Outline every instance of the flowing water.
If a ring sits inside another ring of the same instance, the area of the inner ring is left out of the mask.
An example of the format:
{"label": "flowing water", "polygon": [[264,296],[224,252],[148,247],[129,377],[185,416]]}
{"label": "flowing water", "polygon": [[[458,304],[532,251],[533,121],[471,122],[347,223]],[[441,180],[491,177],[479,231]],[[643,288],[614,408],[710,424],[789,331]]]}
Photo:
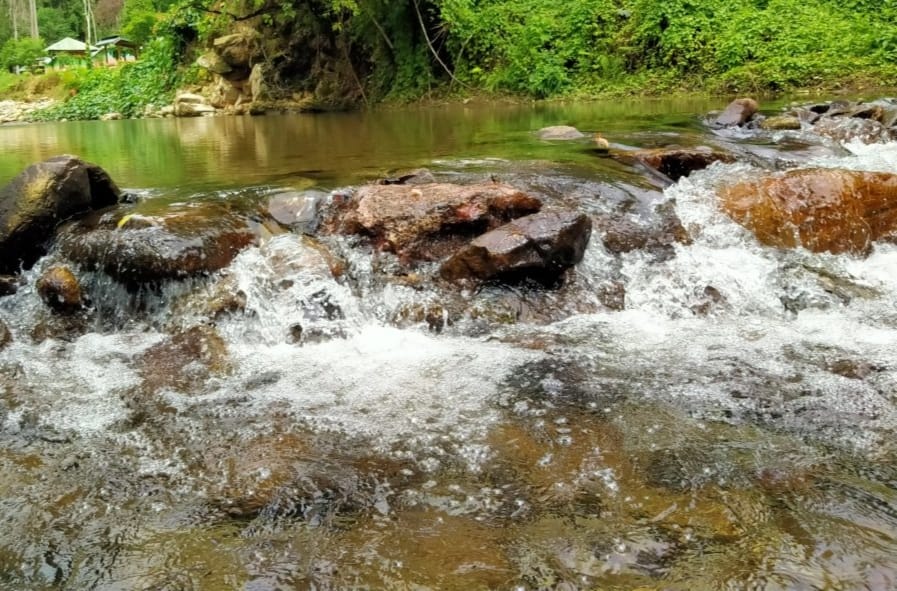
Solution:
{"label": "flowing water", "polygon": [[[284,188],[332,191],[415,166],[427,166],[441,181],[470,182],[496,176],[555,205],[601,215],[649,219],[658,205],[674,207],[693,240],[661,252],[608,253],[595,233],[584,258],[560,290],[494,286],[458,293],[383,278],[390,261],[349,237],[324,241],[346,269],[336,280],[308,240],[282,233],[242,252],[223,273],[136,296],[100,273],[83,273],[95,310],[83,326],[60,328],[30,286],[56,253],[39,262],[18,294],[0,299],[0,316],[15,338],[0,357],[0,588],[39,590],[547,589],[656,590],[887,590],[897,586],[897,246],[878,244],[867,258],[765,248],[716,207],[715,188],[772,168],[821,166],[897,172],[897,144],[840,146],[803,141],[799,135],[755,138],[713,134],[701,126],[700,116],[720,101],[529,106],[465,106],[346,115],[43,124],[0,128],[0,182],[29,163],[65,151],[102,164],[120,184],[146,197],[139,207],[163,209],[195,201],[254,202]],[[716,145],[742,156],[737,164],[716,164],[665,189],[645,173],[593,154],[584,143],[540,143],[532,131],[554,123],[601,131],[617,146]],[[246,297],[242,310],[213,316],[204,306],[225,291]],[[625,290],[624,310],[605,307],[607,286]]]}

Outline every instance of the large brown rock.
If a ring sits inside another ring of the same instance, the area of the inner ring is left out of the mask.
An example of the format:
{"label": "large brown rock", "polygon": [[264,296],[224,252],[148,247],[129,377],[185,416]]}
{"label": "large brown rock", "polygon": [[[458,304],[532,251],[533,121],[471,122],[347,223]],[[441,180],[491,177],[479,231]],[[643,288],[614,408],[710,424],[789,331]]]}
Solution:
{"label": "large brown rock", "polygon": [[67,266],[55,266],[46,270],[37,281],[36,285],[37,291],[43,302],[54,311],[64,314],[72,313],[82,309],[85,305],[81,285],[74,273]]}
{"label": "large brown rock", "polygon": [[485,280],[494,278],[515,280],[529,277],[547,284],[557,280],[564,271],[579,262],[583,256],[591,234],[592,224],[590,218],[584,214],[572,212],[541,212],[515,220],[477,238],[443,264],[441,274],[445,279],[452,280],[472,279]]}
{"label": "large brown rock", "polygon": [[538,211],[541,207],[540,200],[508,185],[497,183],[484,183],[466,186],[450,184],[428,184],[415,186],[395,185],[368,185],[359,189],[344,220],[343,230],[352,233],[360,233],[370,235],[378,248],[397,253],[400,257],[432,259],[441,256],[433,242],[483,233],[515,218]]}
{"label": "large brown rock", "polygon": [[59,249],[63,255],[89,269],[100,269],[129,286],[158,283],[166,280],[181,279],[210,273],[226,267],[241,250],[257,241],[257,235],[247,216],[248,212],[235,212],[224,203],[208,202],[172,208],[154,215],[125,214],[124,210],[117,210],[83,220],[61,233],[59,239]]}
{"label": "large brown rock", "polygon": [[790,248],[801,246],[816,252],[849,253],[866,253],[874,240],[897,237],[897,174],[828,169],[812,169],[787,172],[782,175],[737,184],[722,190],[722,208],[736,221],[751,230],[762,243],[772,246]]}
{"label": "large brown rock", "polygon": [[724,152],[704,147],[696,148],[666,148],[646,150],[641,150],[621,156],[621,160],[638,162],[661,173],[670,179],[676,181],[691,174],[692,172],[706,168],[713,163],[719,161],[728,163],[736,161],[733,156]]}
{"label": "large brown rock", "polygon": [[83,215],[91,211],[116,204],[120,200],[121,192],[105,171],[98,166],[85,162],[74,156],[63,155],[30,166],[0,190],[0,274],[17,272],[20,267],[29,268],[43,255],[59,224],[66,220]]}
{"label": "large brown rock", "polygon": [[722,126],[744,125],[748,121],[757,113],[759,106],[755,100],[750,98],[740,98],[732,101],[720,115],[716,118],[716,124]]}

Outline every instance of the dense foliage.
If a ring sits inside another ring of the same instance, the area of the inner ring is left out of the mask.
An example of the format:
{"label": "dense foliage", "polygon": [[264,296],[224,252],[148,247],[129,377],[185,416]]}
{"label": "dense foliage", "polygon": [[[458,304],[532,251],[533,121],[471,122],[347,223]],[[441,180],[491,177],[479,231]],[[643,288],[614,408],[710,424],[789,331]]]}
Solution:
{"label": "dense foliage", "polygon": [[128,118],[141,114],[147,104],[161,106],[169,102],[174,89],[178,84],[177,54],[171,39],[160,37],[146,46],[141,60],[114,69],[98,68],[86,70],[67,84],[72,95],[69,100],[42,113],[40,119],[96,119],[107,113],[118,113]]}
{"label": "dense foliage", "polygon": [[[780,91],[799,87],[827,87],[856,83],[889,85],[897,75],[897,0],[569,0],[223,0],[96,0],[97,11],[104,5],[101,31],[122,33],[140,42],[153,40],[143,62],[115,72],[87,70],[74,87],[78,94],[56,114],[84,118],[112,110],[131,115],[147,103],[160,100],[178,79],[172,60],[176,54],[184,66],[208,49],[215,38],[246,26],[260,33],[262,62],[267,63],[271,87],[286,97],[300,93],[341,96],[333,105],[422,97],[432,93],[506,93],[538,98],[614,93],[701,90],[720,92]],[[45,39],[82,33],[81,0],[39,0],[38,15]],[[6,66],[17,50],[4,46],[0,61]],[[8,22],[0,28],[0,42],[10,35]]]}

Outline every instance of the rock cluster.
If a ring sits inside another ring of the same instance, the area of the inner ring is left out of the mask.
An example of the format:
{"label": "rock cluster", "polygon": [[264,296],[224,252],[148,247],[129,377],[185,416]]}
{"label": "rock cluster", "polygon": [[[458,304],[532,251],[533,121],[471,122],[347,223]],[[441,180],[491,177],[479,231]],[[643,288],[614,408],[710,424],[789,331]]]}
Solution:
{"label": "rock cluster", "polygon": [[48,108],[56,102],[51,99],[42,99],[34,102],[26,102],[10,100],[6,100],[0,101],[0,124],[28,121],[34,112]]}
{"label": "rock cluster", "polygon": [[759,113],[759,106],[755,100],[746,98],[733,101],[724,112],[711,122],[716,127],[740,127],[751,130],[778,131],[803,130],[834,141],[843,143],[854,140],[870,143],[888,142],[897,139],[897,103],[887,100],[869,102],[837,101],[788,107],[779,115],[767,117]]}

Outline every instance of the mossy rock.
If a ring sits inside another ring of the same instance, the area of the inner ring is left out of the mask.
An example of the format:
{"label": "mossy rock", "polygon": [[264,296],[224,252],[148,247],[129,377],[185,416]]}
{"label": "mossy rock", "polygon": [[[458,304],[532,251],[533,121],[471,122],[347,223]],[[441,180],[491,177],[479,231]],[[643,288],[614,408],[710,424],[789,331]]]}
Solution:
{"label": "mossy rock", "polygon": [[28,269],[45,253],[57,227],[64,221],[81,216],[93,210],[104,208],[115,204],[120,200],[121,192],[105,171],[96,165],[85,162],[74,156],[63,155],[30,166],[0,190],[0,274],[14,273],[23,267]]}

